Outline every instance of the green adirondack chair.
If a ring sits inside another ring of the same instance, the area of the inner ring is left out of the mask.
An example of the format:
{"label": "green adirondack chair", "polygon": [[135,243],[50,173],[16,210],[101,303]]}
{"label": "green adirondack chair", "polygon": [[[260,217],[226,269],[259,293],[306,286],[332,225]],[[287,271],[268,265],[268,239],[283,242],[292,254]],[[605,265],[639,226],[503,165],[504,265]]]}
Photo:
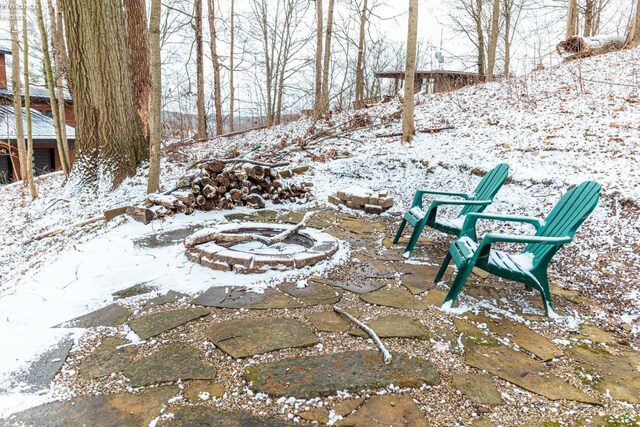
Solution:
{"label": "green adirondack chair", "polygon": [[[474,266],[497,276],[523,283],[529,288],[533,287],[541,293],[547,315],[553,315],[553,309],[549,287],[547,270],[549,262],[562,245],[571,242],[577,229],[595,208],[598,202],[601,186],[595,182],[587,181],[568,191],[561,199],[544,221],[534,218],[528,217],[474,213],[467,215],[459,238],[449,246],[449,250],[435,278],[436,283],[440,281],[452,258],[458,268],[458,272],[443,303],[443,308],[450,308],[457,297]],[[486,234],[479,242],[476,233],[476,224],[479,219],[485,220],[519,222],[533,225],[537,231],[534,236],[523,236],[493,233]],[[522,252],[514,255],[509,253],[492,249],[492,244],[497,242],[518,243],[527,244]]]}
{"label": "green adirondack chair", "polygon": [[[465,218],[468,214],[482,212],[492,202],[495,195],[507,179],[509,168],[508,164],[499,164],[484,176],[472,194],[426,190],[417,190],[414,197],[411,207],[405,214],[396,233],[393,243],[398,242],[407,223],[414,227],[414,229],[404,252],[404,258],[409,258],[425,226],[427,226],[451,235],[459,235]],[[463,206],[458,216],[454,220],[436,217],[438,206],[456,205]],[[423,198],[424,194],[453,197],[457,197],[459,199],[435,199],[425,211],[423,207]]]}

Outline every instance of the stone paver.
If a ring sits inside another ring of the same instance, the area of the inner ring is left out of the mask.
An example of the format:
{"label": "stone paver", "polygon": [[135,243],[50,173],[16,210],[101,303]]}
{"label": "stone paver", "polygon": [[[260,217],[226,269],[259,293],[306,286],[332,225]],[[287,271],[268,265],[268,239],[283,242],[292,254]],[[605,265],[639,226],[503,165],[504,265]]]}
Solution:
{"label": "stone paver", "polygon": [[286,348],[304,347],[316,344],[319,340],[309,326],[297,320],[289,318],[249,318],[226,321],[212,325],[208,332],[208,337],[222,350],[234,358],[240,358]]}
{"label": "stone paver", "polygon": [[433,280],[439,268],[439,267],[430,266],[406,263],[400,265],[399,270],[402,274],[401,278],[401,282],[412,294],[419,294],[427,291],[433,288],[435,284]]}
{"label": "stone paver", "polygon": [[[372,328],[380,338],[412,338],[424,340],[430,339],[431,335],[429,331],[418,319],[406,316],[393,314],[395,315],[388,315],[367,323],[368,326]],[[369,338],[368,334],[359,328],[354,328],[349,334]]]}
{"label": "stone paver", "polygon": [[613,398],[635,404],[640,403],[640,355],[636,352],[620,352],[616,354],[611,354],[604,349],[593,349],[585,346],[571,347],[568,352],[576,361],[575,367],[577,375],[586,384],[604,393],[609,393]]}
{"label": "stone paver", "polygon": [[150,338],[177,327],[193,320],[206,316],[210,314],[209,310],[201,307],[180,309],[144,315],[130,321],[129,325],[134,332],[143,340]]}
{"label": "stone paver", "polygon": [[300,424],[294,424],[272,417],[257,417],[248,412],[242,411],[224,411],[203,406],[184,406],[172,411],[173,416],[169,418],[158,420],[157,427],[188,427],[205,426],[228,427],[280,427],[297,426]]}
{"label": "stone paver", "polygon": [[322,283],[349,291],[358,294],[365,294],[382,288],[390,282],[385,279],[350,279],[346,280],[334,279],[318,279],[314,277],[313,280]]}
{"label": "stone paver", "polygon": [[72,346],[74,341],[72,337],[66,336],[55,345],[46,351],[35,360],[25,371],[14,374],[17,381],[27,386],[31,391],[40,390],[48,388],[53,380],[60,370],[63,365]]}
{"label": "stone paver", "polygon": [[[440,289],[434,288],[430,289],[426,295],[422,297],[422,300],[429,305],[437,307],[441,307],[448,292],[444,290]],[[454,303],[455,308],[458,304],[457,299]]]}
{"label": "stone paver", "polygon": [[[92,353],[83,360],[79,367],[79,373],[86,378],[93,379],[109,375],[115,372],[121,372],[125,370],[136,356],[138,349],[134,345],[124,346],[130,342],[126,340],[118,337],[107,337],[102,342]],[[120,348],[117,347],[125,346]]]}
{"label": "stone paver", "polygon": [[[309,313],[304,316],[320,332],[345,332],[353,325],[349,320],[334,311],[323,311],[325,312]],[[346,309],[347,312],[357,318],[360,314],[359,311],[352,309]]]}
{"label": "stone paver", "polygon": [[373,279],[392,279],[397,275],[397,270],[391,266],[386,261],[359,254],[356,254],[351,260],[349,268],[353,274],[364,280]]}
{"label": "stone paver", "polygon": [[278,286],[278,289],[295,298],[302,301],[308,306],[332,304],[339,302],[342,296],[342,292],[332,287],[313,281],[304,286],[306,287],[299,288],[296,283],[289,283]]}
{"label": "stone paver", "polygon": [[385,289],[359,296],[362,300],[368,303],[378,305],[406,309],[424,310],[428,308],[428,304],[418,298],[406,290],[401,288],[392,288],[390,289]]}
{"label": "stone paver", "polygon": [[476,344],[471,341],[467,340],[465,346],[465,362],[471,366],[488,372],[525,389],[553,400],[565,399],[594,404],[600,404],[599,400],[592,397],[581,390],[572,386],[551,372],[542,363],[521,352],[517,352],[503,345],[488,345]]}
{"label": "stone paver", "polygon": [[329,410],[325,407],[314,407],[307,410],[297,414],[303,419],[311,422],[315,421],[322,425],[327,423],[329,419]]}
{"label": "stone paver", "polygon": [[423,384],[435,385],[440,382],[438,371],[431,363],[420,357],[410,357],[396,353],[391,364],[384,364],[380,353],[376,351],[348,351],[340,353],[296,358],[250,367],[245,370],[245,377],[252,390],[278,396],[291,396],[307,399],[319,396],[330,396],[340,390],[357,391],[364,389],[385,387],[391,384],[401,387],[419,387]]}
{"label": "stone paver", "polygon": [[116,299],[122,299],[130,297],[135,296],[143,295],[157,290],[157,286],[154,286],[147,283],[140,283],[124,289],[112,293],[112,296]]}
{"label": "stone paver", "polygon": [[133,240],[136,246],[151,248],[162,248],[182,243],[185,238],[202,228],[202,226],[196,226],[190,226],[152,234],[138,238]]}
{"label": "stone paver", "polygon": [[114,327],[125,323],[132,313],[130,310],[116,303],[112,303],[112,304],[82,316],[65,322],[55,327],[91,328],[101,326],[109,326]]}
{"label": "stone paver", "polygon": [[225,308],[269,309],[299,308],[304,307],[304,304],[290,296],[273,288],[266,288],[263,293],[250,292],[246,288],[226,287],[212,287],[196,298],[194,299],[193,303],[210,307]]}
{"label": "stone paver", "polygon": [[192,403],[196,403],[216,398],[220,398],[224,396],[225,392],[225,388],[224,384],[214,382],[207,380],[196,380],[188,382],[183,391],[183,396]]}
{"label": "stone paver", "polygon": [[370,427],[427,427],[430,425],[410,396],[404,395],[384,395],[371,397],[357,412],[336,423],[337,426]]}
{"label": "stone paver", "polygon": [[615,337],[613,333],[605,331],[595,326],[591,325],[584,324],[580,326],[580,332],[574,335],[575,338],[582,339],[586,339],[591,341],[595,343],[602,343],[611,345],[615,345],[618,341]]}
{"label": "stone paver", "polygon": [[104,394],[92,396],[80,396],[67,401],[59,401],[38,406],[19,413],[12,416],[9,422],[14,425],[28,425],[42,427],[77,426],[108,427],[137,426],[146,426],[155,418],[160,415],[160,410],[166,405],[168,400],[178,394],[179,390],[177,386],[144,389],[139,393]]}
{"label": "stone paver", "polygon": [[454,374],[452,378],[454,386],[474,403],[482,405],[493,406],[501,405],[504,403],[499,392],[490,376],[481,374],[469,373],[460,373],[458,374]]}
{"label": "stone paver", "polygon": [[345,417],[350,414],[357,409],[363,404],[366,399],[363,397],[356,399],[346,400],[335,404],[332,409],[335,413],[337,415]]}
{"label": "stone paver", "polygon": [[521,324],[505,318],[495,319],[480,315],[470,313],[466,315],[472,320],[476,322],[485,324],[489,330],[503,337],[507,338],[519,346],[532,353],[544,361],[563,356],[563,352],[547,339],[525,326]]}
{"label": "stone paver", "polygon": [[167,304],[175,302],[189,296],[185,294],[171,290],[166,293],[166,294],[158,296],[148,300],[145,305],[145,310],[153,307]]}
{"label": "stone paver", "polygon": [[132,363],[125,369],[124,373],[130,380],[130,384],[135,387],[143,386],[167,382],[174,382],[178,380],[203,379],[214,379],[216,375],[216,369],[204,364],[199,357],[199,351],[192,346],[182,343],[171,343],[161,347],[160,350],[136,361]]}

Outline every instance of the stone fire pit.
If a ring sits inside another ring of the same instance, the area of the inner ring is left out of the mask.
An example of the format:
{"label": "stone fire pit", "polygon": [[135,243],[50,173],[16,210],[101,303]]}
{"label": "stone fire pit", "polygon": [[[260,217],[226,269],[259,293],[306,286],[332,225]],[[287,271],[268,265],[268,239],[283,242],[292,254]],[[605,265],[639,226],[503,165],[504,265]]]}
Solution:
{"label": "stone fire pit", "polygon": [[[239,224],[226,224],[198,231],[185,239],[185,253],[188,259],[203,266],[218,270],[242,273],[260,273],[270,270],[287,270],[311,266],[330,258],[339,249],[339,242],[336,238],[320,231],[308,228],[295,230],[297,226],[281,224],[269,224],[248,222]],[[290,231],[295,231],[281,241],[269,242],[271,239]]]}

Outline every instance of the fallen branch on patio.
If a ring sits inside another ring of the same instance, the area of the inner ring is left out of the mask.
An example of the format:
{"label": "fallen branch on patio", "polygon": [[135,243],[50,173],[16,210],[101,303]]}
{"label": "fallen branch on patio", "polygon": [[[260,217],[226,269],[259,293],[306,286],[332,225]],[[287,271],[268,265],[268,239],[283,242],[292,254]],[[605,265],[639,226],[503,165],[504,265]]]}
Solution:
{"label": "fallen branch on patio", "polygon": [[333,308],[336,312],[346,317],[355,324],[368,334],[372,338],[383,355],[383,359],[385,364],[390,364],[393,358],[390,352],[386,348],[380,339],[374,331],[369,327],[341,308],[334,305]]}

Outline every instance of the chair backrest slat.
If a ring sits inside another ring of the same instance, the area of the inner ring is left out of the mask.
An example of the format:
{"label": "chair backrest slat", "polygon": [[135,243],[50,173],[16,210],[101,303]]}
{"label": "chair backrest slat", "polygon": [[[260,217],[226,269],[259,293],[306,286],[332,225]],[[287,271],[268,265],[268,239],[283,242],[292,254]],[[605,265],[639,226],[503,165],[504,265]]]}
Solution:
{"label": "chair backrest slat", "polygon": [[[587,181],[578,186],[568,191],[561,199],[547,217],[544,225],[536,234],[537,236],[554,237],[573,237],[577,229],[586,219],[595,208],[599,199],[599,194],[601,187],[597,182]],[[555,253],[560,245],[530,244],[523,251],[534,254],[534,265],[550,253]]]}
{"label": "chair backrest slat", "polygon": [[[493,200],[493,199],[508,177],[509,165],[504,163],[497,166],[485,174],[474,191],[472,196],[472,200]],[[482,212],[487,206],[465,206],[460,212],[459,216],[463,216],[475,212]]]}

